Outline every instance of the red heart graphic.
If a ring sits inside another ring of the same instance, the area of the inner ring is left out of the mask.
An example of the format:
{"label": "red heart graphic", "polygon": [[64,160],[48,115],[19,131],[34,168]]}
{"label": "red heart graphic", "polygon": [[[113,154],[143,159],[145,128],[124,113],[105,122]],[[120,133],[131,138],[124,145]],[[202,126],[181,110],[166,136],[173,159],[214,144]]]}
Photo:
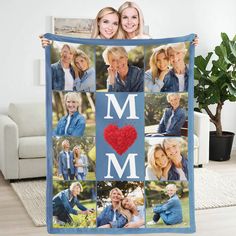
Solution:
{"label": "red heart graphic", "polygon": [[111,124],[104,129],[104,137],[107,142],[117,153],[121,155],[133,144],[137,137],[137,133],[135,128],[131,125],[127,125],[121,128],[118,127],[118,126]]}

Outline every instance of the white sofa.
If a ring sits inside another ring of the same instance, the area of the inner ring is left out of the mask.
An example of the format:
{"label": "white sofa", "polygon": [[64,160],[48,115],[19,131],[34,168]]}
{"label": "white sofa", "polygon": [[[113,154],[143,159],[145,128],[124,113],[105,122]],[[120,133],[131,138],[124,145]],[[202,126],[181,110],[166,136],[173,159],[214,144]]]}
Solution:
{"label": "white sofa", "polygon": [[45,104],[41,103],[10,103],[8,111],[8,115],[0,115],[0,168],[5,179],[16,179],[40,177],[46,176],[46,152],[45,117]]}
{"label": "white sofa", "polygon": [[208,163],[209,161],[209,140],[210,122],[209,117],[207,114],[196,112],[194,112],[194,166],[201,166]]}

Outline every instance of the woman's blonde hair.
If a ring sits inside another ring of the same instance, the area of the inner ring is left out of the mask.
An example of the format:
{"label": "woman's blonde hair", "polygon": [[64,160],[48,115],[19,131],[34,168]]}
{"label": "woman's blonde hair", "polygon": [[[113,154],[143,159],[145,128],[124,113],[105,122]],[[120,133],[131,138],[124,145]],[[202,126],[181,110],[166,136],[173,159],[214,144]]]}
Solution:
{"label": "woman's blonde hair", "polygon": [[75,159],[77,159],[79,156],[77,152],[74,150],[78,149],[82,150],[81,149],[79,145],[75,145],[73,149],[73,154]]}
{"label": "woman's blonde hair", "polygon": [[96,38],[100,35],[99,24],[100,21],[103,16],[110,14],[116,14],[118,17],[118,28],[116,34],[111,38],[114,39],[121,38],[120,25],[120,16],[119,12],[115,9],[111,7],[104,7],[106,8],[102,8],[98,13],[93,23],[91,38]]}
{"label": "woman's blonde hair", "polygon": [[[155,174],[158,178],[159,179],[160,179],[162,175],[162,171],[163,172],[161,167],[156,164],[155,156],[155,152],[159,150],[161,150],[165,153],[164,149],[162,148],[161,144],[156,144],[152,146],[151,147],[149,150],[147,155],[148,159],[148,166],[152,168],[155,172]],[[167,159],[167,156],[166,157]]]}
{"label": "woman's blonde hair", "polygon": [[70,186],[70,188],[69,186],[70,191],[74,191],[72,190],[77,186],[81,187],[80,188],[80,191],[83,192],[83,188],[81,184],[78,182],[73,182]]}
{"label": "woman's blonde hair", "polygon": [[170,184],[166,185],[166,188],[164,189],[169,190],[167,189],[172,188],[176,193],[177,189],[177,186],[174,184]]}
{"label": "woman's blonde hair", "polygon": [[71,99],[73,101],[77,102],[77,103],[79,107],[80,101],[80,99],[77,93],[75,92],[69,92],[65,94],[64,97],[64,103],[66,104],[67,99]]}
{"label": "woman's blonde hair", "polygon": [[120,56],[123,56],[127,58],[128,60],[128,54],[124,47],[120,46],[111,46],[109,47],[108,47],[104,50],[102,54],[104,61],[106,65],[110,65],[109,58],[110,56],[114,56],[112,57],[119,59]]}
{"label": "woman's blonde hair", "polygon": [[171,49],[175,51],[180,52],[186,53],[187,51],[186,46],[184,42],[182,42],[180,43],[168,44],[167,47],[167,54],[169,57],[170,51]]}
{"label": "woman's blonde hair", "polygon": [[[143,35],[144,31],[144,19],[142,11],[139,6],[135,3],[133,2],[128,1],[124,2],[119,8],[118,11],[120,15],[120,18],[122,18],[122,13],[125,9],[130,8],[135,8],[138,13],[139,20],[139,24],[138,28],[135,33],[136,36],[141,35]],[[128,35],[123,29],[121,25],[121,31],[124,36],[124,38],[128,39]]]}
{"label": "woman's blonde hair", "polygon": [[181,99],[181,94],[179,93],[168,93],[167,96],[167,101],[170,102],[170,98],[173,97],[180,99]]}
{"label": "woman's blonde hair", "polygon": [[90,67],[90,60],[87,54],[81,50],[77,50],[74,55],[73,58],[73,66],[75,73],[75,77],[79,77],[77,76],[81,77],[83,75],[84,71],[83,71],[77,67],[75,62],[76,58],[80,57],[84,59],[87,63],[88,64],[88,68],[87,69],[91,68]]}
{"label": "woman's blonde hair", "polygon": [[116,191],[120,194],[122,198],[120,203],[118,209],[117,209],[120,214],[122,214],[126,219],[127,217],[128,222],[130,221],[132,216],[130,211],[126,209],[124,209],[121,203],[124,198],[124,196],[122,192],[119,188],[115,187],[116,188],[111,189],[109,195],[110,199],[112,194],[115,190]]}
{"label": "woman's blonde hair", "polygon": [[157,56],[162,53],[164,53],[168,61],[167,50],[166,52],[166,47],[167,46],[163,45],[158,47],[152,50],[153,52],[149,60],[149,64],[152,76],[153,82],[154,84],[155,82],[155,78],[158,78],[159,77],[161,72],[157,67]]}
{"label": "woman's blonde hair", "polygon": [[178,140],[175,139],[177,138],[167,138],[163,140],[163,147],[165,151],[165,145],[168,144],[175,144],[179,146],[180,148],[181,145]]}

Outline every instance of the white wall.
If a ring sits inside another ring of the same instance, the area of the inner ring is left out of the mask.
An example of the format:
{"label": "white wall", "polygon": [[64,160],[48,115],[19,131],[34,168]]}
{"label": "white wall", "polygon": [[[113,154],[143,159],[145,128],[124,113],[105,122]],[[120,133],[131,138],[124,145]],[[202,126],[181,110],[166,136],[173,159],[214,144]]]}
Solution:
{"label": "white wall", "polygon": [[[0,113],[6,113],[9,102],[14,101],[44,101],[45,97],[44,87],[39,85],[39,67],[38,60],[44,57],[44,51],[41,47],[38,39],[38,35],[45,32],[51,32],[51,16],[91,18],[94,18],[99,9],[105,6],[112,6],[116,8],[125,1],[123,0],[102,0],[98,1],[92,0],[43,0],[39,1],[25,0],[9,0],[7,1],[0,1],[0,23],[1,35],[0,40],[1,50],[0,63],[1,67],[0,84]],[[149,25],[149,31],[153,38],[158,37],[168,37],[185,35],[193,32],[198,34],[200,39],[200,43],[196,50],[197,55],[201,54],[206,55],[208,51],[213,49],[220,41],[220,32],[226,32],[231,38],[236,32],[236,13],[235,15],[236,4],[236,0],[180,0],[176,1],[172,0],[135,0],[142,9],[144,14],[146,24]],[[236,133],[236,126],[234,121],[236,120],[236,103],[227,103],[223,112],[223,127]]]}

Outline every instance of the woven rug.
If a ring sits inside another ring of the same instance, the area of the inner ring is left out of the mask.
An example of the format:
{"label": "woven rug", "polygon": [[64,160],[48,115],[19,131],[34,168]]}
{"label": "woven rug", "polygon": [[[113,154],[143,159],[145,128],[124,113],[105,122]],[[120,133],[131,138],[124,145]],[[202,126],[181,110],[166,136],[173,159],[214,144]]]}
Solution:
{"label": "woven rug", "polygon": [[206,209],[222,207],[236,206],[236,174],[228,176],[220,174],[214,171],[210,170],[206,168],[194,168],[195,178],[195,209],[199,210],[202,209]]}
{"label": "woven rug", "polygon": [[33,221],[36,226],[45,226],[46,224],[46,181],[44,180],[36,180],[34,181],[23,181],[11,183],[11,185],[23,204],[26,210],[30,217]]}
{"label": "woven rug", "polygon": [[[194,168],[195,176],[195,209],[199,210],[202,209],[206,209],[222,207],[235,206],[236,204],[236,176],[224,176],[206,168]],[[46,198],[45,194],[46,188],[46,181],[42,180],[37,180],[35,181],[23,181],[11,183],[12,188],[13,188],[19,197],[30,217],[33,221],[36,226],[46,226]]]}

